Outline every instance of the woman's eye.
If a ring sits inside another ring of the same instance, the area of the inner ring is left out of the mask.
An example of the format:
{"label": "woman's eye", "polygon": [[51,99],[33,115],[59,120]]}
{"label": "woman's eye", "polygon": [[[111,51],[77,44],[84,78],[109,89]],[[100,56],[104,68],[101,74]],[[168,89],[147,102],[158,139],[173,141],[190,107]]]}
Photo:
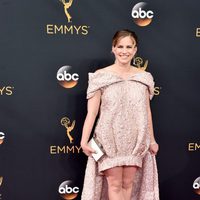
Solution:
{"label": "woman's eye", "polygon": [[133,46],[128,46],[124,47],[120,45],[121,46],[118,46],[116,47],[121,49],[122,48],[126,48],[131,49],[132,47]]}

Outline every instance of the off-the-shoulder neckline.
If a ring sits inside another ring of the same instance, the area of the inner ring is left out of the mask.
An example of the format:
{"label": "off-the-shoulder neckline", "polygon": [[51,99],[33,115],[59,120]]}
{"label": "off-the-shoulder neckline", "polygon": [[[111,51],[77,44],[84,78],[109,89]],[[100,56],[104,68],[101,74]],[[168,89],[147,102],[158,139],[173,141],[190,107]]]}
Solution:
{"label": "off-the-shoulder neckline", "polygon": [[132,77],[136,76],[140,74],[148,73],[150,72],[145,71],[134,73],[129,74],[126,78],[124,78],[115,72],[110,70],[109,71],[107,70],[108,71],[102,70],[98,70],[100,71],[92,72],[87,73],[90,74],[94,74],[92,75],[102,73],[109,75],[113,75],[121,79],[126,81],[127,80],[128,80]]}

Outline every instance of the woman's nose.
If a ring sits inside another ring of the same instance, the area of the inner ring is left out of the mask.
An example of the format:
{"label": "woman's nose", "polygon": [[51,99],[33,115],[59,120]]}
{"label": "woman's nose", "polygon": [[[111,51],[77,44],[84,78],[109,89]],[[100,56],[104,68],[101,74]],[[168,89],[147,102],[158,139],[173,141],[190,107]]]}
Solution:
{"label": "woman's nose", "polygon": [[126,53],[127,51],[126,47],[125,49],[124,47],[122,50],[123,53]]}

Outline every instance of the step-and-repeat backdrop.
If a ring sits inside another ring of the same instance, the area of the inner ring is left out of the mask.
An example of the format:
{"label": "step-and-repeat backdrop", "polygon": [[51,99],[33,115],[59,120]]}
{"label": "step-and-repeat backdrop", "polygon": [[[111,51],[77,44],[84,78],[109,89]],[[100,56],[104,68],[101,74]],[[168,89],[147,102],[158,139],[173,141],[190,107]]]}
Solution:
{"label": "step-and-repeat backdrop", "polygon": [[139,37],[139,50],[133,64],[153,74],[156,83],[154,92],[155,96],[151,103],[155,135],[160,146],[160,150],[157,156],[161,200],[195,200],[200,199],[200,142],[199,138],[200,134],[200,95],[199,91],[200,73],[200,4],[199,0],[187,1],[179,0],[173,1],[147,0],[143,2],[132,0],[108,0],[102,1],[80,0],[38,0],[30,1],[20,0],[16,1],[6,0],[0,0],[0,7],[0,163],[0,200],[21,200],[25,199],[34,200],[45,200],[80,199],[87,158],[83,155],[80,145],[81,132],[87,109],[86,92],[88,81],[88,73],[111,64],[114,60],[111,50],[111,40],[114,33],[118,30],[126,28],[135,31]]}

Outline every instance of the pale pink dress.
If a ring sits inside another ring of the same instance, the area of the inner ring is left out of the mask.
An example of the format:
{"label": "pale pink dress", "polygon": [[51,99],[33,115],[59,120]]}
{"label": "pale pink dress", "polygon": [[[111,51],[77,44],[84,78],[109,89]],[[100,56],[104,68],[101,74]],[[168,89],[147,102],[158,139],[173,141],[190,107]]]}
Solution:
{"label": "pale pink dress", "polygon": [[134,165],[140,167],[137,171],[131,200],[159,200],[158,179],[157,167],[155,157],[149,152],[150,136],[148,126],[147,103],[147,94],[151,100],[154,94],[154,81],[151,73],[145,71],[130,75],[125,80],[114,72],[102,71],[101,70],[94,73],[89,73],[89,83],[87,91],[87,99],[91,98],[97,90],[101,90],[101,97],[100,114],[95,129],[95,133],[100,143],[102,144],[106,154],[104,158],[97,162],[89,156],[85,174],[85,178],[81,200],[108,200],[107,189],[107,183],[105,177],[99,172],[118,166],[127,166]]}

